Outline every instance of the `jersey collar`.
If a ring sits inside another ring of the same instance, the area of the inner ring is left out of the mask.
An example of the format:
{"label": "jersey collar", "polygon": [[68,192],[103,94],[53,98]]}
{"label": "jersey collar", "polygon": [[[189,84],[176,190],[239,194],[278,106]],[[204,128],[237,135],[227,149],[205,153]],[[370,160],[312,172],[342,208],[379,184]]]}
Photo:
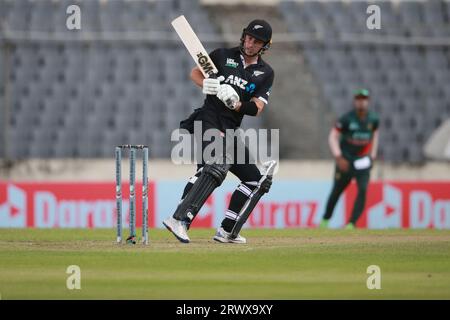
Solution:
{"label": "jersey collar", "polygon": [[260,58],[258,56],[258,60],[255,62],[250,64],[246,64],[244,57],[240,52],[240,56],[242,64],[245,70],[248,66],[254,65],[258,65],[258,62]]}
{"label": "jersey collar", "polygon": [[258,58],[256,62],[248,65],[245,62],[245,60],[241,52],[240,51],[239,47],[236,47],[234,48],[239,55],[244,69],[249,66],[255,65],[260,66],[262,65],[262,61],[261,56],[258,56]]}

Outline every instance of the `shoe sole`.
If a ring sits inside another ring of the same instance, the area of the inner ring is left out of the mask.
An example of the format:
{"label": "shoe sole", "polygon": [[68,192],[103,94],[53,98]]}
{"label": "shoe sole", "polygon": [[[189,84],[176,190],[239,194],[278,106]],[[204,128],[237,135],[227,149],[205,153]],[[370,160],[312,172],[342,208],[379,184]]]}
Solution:
{"label": "shoe sole", "polygon": [[230,243],[237,244],[246,244],[246,242],[239,242],[231,240],[230,239]]}
{"label": "shoe sole", "polygon": [[246,244],[246,242],[238,242],[233,240],[221,238],[222,237],[216,237],[216,236],[212,239],[214,240],[221,243],[225,243],[242,244]]}
{"label": "shoe sole", "polygon": [[220,238],[215,236],[214,238],[213,236],[213,240],[214,240],[220,243],[231,243],[229,240],[225,239],[220,237]]}
{"label": "shoe sole", "polygon": [[191,242],[187,239],[184,239],[178,236],[164,221],[163,224],[177,239],[178,240],[183,243],[188,243]]}

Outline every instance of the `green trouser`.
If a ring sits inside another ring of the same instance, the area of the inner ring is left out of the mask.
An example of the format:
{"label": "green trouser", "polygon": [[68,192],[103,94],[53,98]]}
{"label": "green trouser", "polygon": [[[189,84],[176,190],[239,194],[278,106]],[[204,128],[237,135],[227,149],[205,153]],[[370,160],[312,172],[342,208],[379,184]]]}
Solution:
{"label": "green trouser", "polygon": [[356,179],[358,191],[353,208],[351,216],[349,223],[356,224],[357,220],[361,215],[364,209],[366,198],[366,194],[368,185],[370,178],[370,168],[362,170],[355,170],[354,168],[350,168],[348,172],[344,172],[340,170],[336,167],[335,169],[334,182],[333,187],[328,199],[324,219],[328,221],[331,217],[336,204],[341,194],[349,184],[351,182],[352,178]]}

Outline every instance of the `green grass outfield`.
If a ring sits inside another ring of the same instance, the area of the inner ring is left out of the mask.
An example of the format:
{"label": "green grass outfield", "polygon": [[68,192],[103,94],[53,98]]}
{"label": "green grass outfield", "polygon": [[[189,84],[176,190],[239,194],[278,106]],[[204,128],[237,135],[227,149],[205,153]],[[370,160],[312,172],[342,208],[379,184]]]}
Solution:
{"label": "green grass outfield", "polygon": [[[2,299],[276,299],[450,299],[450,231],[428,230],[324,230],[314,229],[244,230],[243,234],[250,242],[246,245],[219,244],[212,240],[213,229],[194,229],[190,231],[191,244],[181,244],[164,229],[150,230],[151,245],[118,245],[114,243],[114,230],[14,229],[0,229],[0,294]],[[78,265],[81,269],[81,290],[67,290],[66,285],[66,270],[69,265]],[[381,269],[381,290],[369,290],[366,286],[368,265],[378,265]]]}

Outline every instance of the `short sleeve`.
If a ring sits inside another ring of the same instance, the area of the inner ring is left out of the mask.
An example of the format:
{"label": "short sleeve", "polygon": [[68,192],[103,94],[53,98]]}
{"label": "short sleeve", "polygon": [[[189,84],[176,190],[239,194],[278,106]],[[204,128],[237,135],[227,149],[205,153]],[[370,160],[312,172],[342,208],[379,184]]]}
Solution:
{"label": "short sleeve", "polygon": [[344,132],[348,130],[348,120],[346,116],[347,115],[342,115],[335,123],[335,129],[336,129],[340,132]]}
{"label": "short sleeve", "polygon": [[373,131],[374,131],[378,130],[379,126],[379,117],[377,116],[375,116],[373,122]]}
{"label": "short sleeve", "polygon": [[268,104],[268,102],[270,94],[274,79],[274,72],[272,71],[266,78],[255,92],[253,96],[262,101],[266,104]]}

